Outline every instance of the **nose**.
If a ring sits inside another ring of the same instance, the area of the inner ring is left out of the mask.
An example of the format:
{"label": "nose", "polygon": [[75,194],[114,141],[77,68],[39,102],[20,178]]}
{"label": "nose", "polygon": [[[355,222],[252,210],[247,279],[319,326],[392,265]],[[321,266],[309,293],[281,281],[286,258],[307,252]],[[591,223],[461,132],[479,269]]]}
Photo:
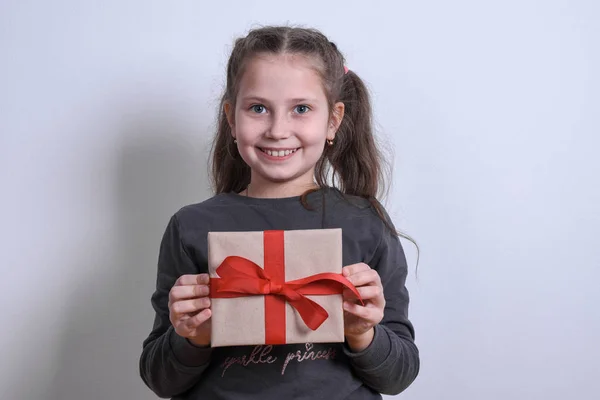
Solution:
{"label": "nose", "polygon": [[270,125],[265,133],[265,136],[271,139],[275,140],[279,140],[287,138],[290,136],[290,125],[288,117],[285,113],[275,113],[272,118]]}

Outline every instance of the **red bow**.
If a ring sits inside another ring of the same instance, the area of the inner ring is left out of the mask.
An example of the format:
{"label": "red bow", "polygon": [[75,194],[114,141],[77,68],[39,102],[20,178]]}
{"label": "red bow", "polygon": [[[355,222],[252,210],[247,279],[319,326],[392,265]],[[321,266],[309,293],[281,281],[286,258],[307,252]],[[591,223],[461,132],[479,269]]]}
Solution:
{"label": "red bow", "polygon": [[281,296],[296,309],[307,326],[314,331],[329,317],[327,311],[317,303],[304,296],[307,295],[324,295],[341,294],[344,286],[349,288],[359,298],[361,297],[353,285],[341,275],[333,273],[321,273],[308,277],[283,283],[274,282],[261,267],[249,260],[238,256],[231,256],[226,258],[216,271],[221,278],[212,278],[210,282],[212,298],[229,298],[242,297],[246,295],[274,295]]}

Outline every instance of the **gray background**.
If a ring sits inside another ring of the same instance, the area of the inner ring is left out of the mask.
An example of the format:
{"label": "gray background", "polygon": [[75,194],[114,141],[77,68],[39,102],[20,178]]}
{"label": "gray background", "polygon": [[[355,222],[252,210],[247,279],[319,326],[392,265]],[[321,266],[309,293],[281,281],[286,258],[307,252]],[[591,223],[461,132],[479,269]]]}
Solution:
{"label": "gray background", "polygon": [[600,97],[600,7],[598,1],[393,1],[366,3],[362,1],[106,1],[4,1],[0,3],[0,138],[2,303],[0,398],[14,400],[137,400],[154,398],[138,377],[137,360],[153,319],[149,299],[154,283],[159,240],[170,215],[183,205],[207,198],[206,155],[231,42],[257,23],[297,23],[321,28],[347,54],[348,66],[365,79],[372,91],[378,133],[394,150],[395,182],[386,204],[398,227],[418,240],[422,251],[418,275],[415,279],[416,248],[405,242],[410,268],[411,314],[422,356],[422,372],[400,399],[596,399],[600,390],[600,310],[599,277],[600,196],[598,148]]}

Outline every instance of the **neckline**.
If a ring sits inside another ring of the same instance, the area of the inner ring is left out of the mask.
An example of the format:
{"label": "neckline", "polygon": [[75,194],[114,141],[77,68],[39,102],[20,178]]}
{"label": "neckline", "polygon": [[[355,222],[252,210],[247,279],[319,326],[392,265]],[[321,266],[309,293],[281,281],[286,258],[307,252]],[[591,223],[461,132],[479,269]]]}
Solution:
{"label": "neckline", "polygon": [[[243,203],[250,204],[267,205],[278,204],[285,203],[283,204],[294,203],[300,203],[301,201],[302,195],[291,196],[289,197],[269,198],[249,197],[244,194],[234,192],[222,193],[224,195],[232,199]],[[306,198],[309,200],[327,190],[327,187],[322,187],[308,194]]]}

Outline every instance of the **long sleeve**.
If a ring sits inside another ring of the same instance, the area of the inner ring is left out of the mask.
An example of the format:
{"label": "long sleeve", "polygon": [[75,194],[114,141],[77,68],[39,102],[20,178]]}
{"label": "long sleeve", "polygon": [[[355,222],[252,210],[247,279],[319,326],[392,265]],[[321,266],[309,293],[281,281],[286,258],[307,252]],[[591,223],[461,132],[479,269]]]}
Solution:
{"label": "long sleeve", "polygon": [[414,342],[415,335],[413,326],[408,318],[409,295],[405,283],[407,275],[407,265],[404,252],[398,237],[394,236],[384,225],[384,230],[372,260],[368,264],[378,271],[382,281],[384,294],[386,301],[383,320],[375,328],[375,333],[373,341],[364,351],[354,353],[345,345],[345,352],[351,360],[351,364],[355,373],[364,383],[380,393],[391,395],[401,393],[414,381],[418,374],[420,366],[419,351]]}
{"label": "long sleeve", "polygon": [[158,269],[156,289],[151,298],[151,302],[155,312],[155,318],[152,331],[144,342],[139,365],[141,377],[147,386],[159,397],[168,398],[182,394],[191,388],[198,382],[210,361],[211,349],[196,347],[175,332],[169,319],[168,298],[170,290],[180,276],[186,274],[200,274],[199,268],[193,262],[182,243],[179,226],[176,216],[172,216],[161,241],[158,263]]}

